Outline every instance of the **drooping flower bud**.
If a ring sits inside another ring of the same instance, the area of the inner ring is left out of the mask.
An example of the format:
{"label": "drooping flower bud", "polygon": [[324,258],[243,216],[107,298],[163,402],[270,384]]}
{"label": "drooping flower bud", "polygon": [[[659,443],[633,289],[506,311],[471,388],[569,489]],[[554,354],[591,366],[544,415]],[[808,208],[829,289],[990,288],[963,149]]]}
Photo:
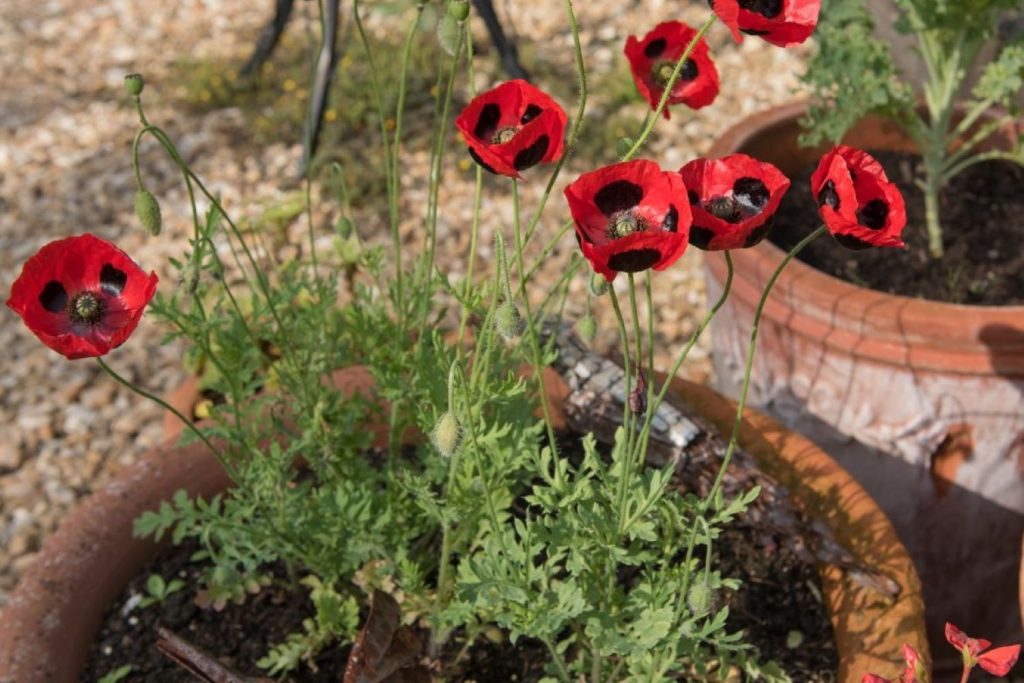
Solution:
{"label": "drooping flower bud", "polygon": [[446,411],[439,419],[431,435],[431,439],[435,447],[442,456],[449,459],[458,450],[461,440],[461,427],[457,419],[452,412]]}
{"label": "drooping flower bud", "polygon": [[591,294],[596,297],[603,296],[608,290],[608,285],[605,277],[595,272],[591,274],[588,284],[588,289]]}
{"label": "drooping flower bud", "polygon": [[507,341],[512,341],[520,337],[525,329],[526,324],[516,306],[510,302],[505,301],[495,312],[495,327],[499,334]]}
{"label": "drooping flower bud", "polygon": [[448,12],[457,22],[463,22],[469,17],[470,8],[468,0],[450,0],[448,7]]}
{"label": "drooping flower bud", "polygon": [[144,229],[154,237],[160,234],[162,223],[160,206],[154,195],[144,188],[139,188],[135,196],[135,211],[137,218]]}
{"label": "drooping flower bud", "polygon": [[134,73],[128,74],[124,77],[124,87],[129,94],[135,97],[140,96],[144,88],[144,78],[139,74]]}
{"label": "drooping flower bud", "polygon": [[593,317],[590,313],[588,313],[577,322],[577,331],[581,337],[588,342],[592,341],[596,335],[596,323]]}
{"label": "drooping flower bud", "polygon": [[699,582],[691,586],[687,595],[687,604],[693,615],[698,616],[705,614],[709,609],[711,605],[712,594],[708,585],[703,582]]}
{"label": "drooping flower bud", "polygon": [[616,144],[616,152],[620,158],[624,158],[634,146],[636,142],[630,137],[625,136],[618,138]]}

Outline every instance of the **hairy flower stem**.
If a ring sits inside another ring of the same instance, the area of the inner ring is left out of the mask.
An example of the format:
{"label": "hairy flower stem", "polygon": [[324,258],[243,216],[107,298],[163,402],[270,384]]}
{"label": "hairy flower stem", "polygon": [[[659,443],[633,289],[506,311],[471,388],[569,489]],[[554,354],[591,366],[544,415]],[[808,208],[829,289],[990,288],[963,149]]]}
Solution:
{"label": "hairy flower stem", "polygon": [[631,160],[643,146],[646,142],[665,107],[673,89],[680,76],[686,61],[690,56],[699,41],[717,20],[717,16],[713,12],[701,26],[677,61],[657,106],[650,117],[632,146],[622,158],[621,162]]}
{"label": "hairy flower stem", "polygon": [[116,381],[137,394],[157,404],[177,417],[185,427],[195,434],[209,449],[220,463],[233,481],[238,482],[237,473],[220,450],[216,448],[194,423],[166,401],[134,384],[126,379],[108,366],[101,356],[95,358],[102,369]]}
{"label": "hairy flower stem", "polygon": [[558,458],[558,447],[553,424],[551,409],[546,390],[546,386],[543,373],[544,368],[543,357],[539,343],[536,322],[533,316],[530,303],[527,295],[523,252],[524,248],[521,222],[518,181],[512,178],[512,202],[515,248],[518,271],[520,275],[519,282],[519,293],[524,309],[526,325],[526,330],[532,356],[532,363],[539,393],[550,447],[553,457]]}

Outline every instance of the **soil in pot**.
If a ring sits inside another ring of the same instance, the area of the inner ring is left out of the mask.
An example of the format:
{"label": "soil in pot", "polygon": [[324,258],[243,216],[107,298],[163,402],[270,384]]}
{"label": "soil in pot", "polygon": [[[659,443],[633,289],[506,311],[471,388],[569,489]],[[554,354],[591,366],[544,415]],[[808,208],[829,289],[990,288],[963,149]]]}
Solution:
{"label": "soil in pot", "polygon": [[[264,675],[254,663],[292,632],[302,631],[301,621],[313,615],[306,588],[289,583],[284,566],[274,567],[272,583],[240,605],[229,604],[220,612],[194,604],[202,566],[189,561],[198,547],[190,540],[179,546],[166,547],[131,583],[105,614],[101,630],[92,648],[81,681],[98,681],[103,675],[127,664],[133,667],[128,679],[158,683],[186,681],[189,676],[154,648],[157,628],[162,625],[215,655],[218,660],[249,676]],[[730,606],[728,631],[746,630],[748,640],[760,650],[762,661],[774,660],[797,681],[832,681],[839,666],[832,626],[822,599],[818,572],[783,546],[767,549],[744,528],[737,526],[725,531],[716,547],[715,565],[726,576],[744,578],[741,589],[723,598]],[[443,672],[447,680],[528,681],[541,679],[547,654],[543,646],[524,639],[514,648],[480,639],[463,660]],[[348,647],[327,649],[316,661],[317,672],[306,667],[292,675],[293,681],[340,681],[348,654]],[[146,594],[145,584],[151,573],[184,580],[187,587],[170,595],[162,604],[138,608],[138,596]],[[451,662],[465,643],[454,637],[441,659]],[[566,438],[559,441],[579,451],[579,438]],[[582,457],[581,453],[566,452],[567,457]]]}
{"label": "soil in pot", "polygon": [[[900,295],[959,304],[986,305],[1024,304],[1024,251],[1020,250],[1021,217],[1024,213],[1024,167],[1005,161],[986,161],[970,167],[950,180],[942,193],[941,202],[945,255],[937,260],[928,255],[923,194],[915,182],[921,157],[903,152],[867,150],[880,161],[890,179],[898,185],[906,201],[907,226],[902,236],[908,250],[888,249],[853,250],[837,247],[831,239],[819,238],[796,257],[819,270],[859,286]],[[808,189],[815,165],[809,165],[791,177],[792,185],[780,204],[769,239],[786,252],[820,223],[816,203]]]}

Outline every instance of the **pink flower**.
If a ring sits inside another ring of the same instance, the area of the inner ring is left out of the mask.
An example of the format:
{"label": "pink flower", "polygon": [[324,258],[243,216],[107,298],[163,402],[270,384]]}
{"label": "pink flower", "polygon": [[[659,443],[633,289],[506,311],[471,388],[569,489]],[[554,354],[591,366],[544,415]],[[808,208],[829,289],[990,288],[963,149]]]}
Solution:
{"label": "pink flower", "polygon": [[964,632],[950,623],[946,623],[945,628],[946,639],[950,644],[961,652],[966,670],[977,664],[990,674],[997,676],[1005,676],[1014,665],[1019,657],[1021,645],[1004,646],[990,650],[991,642],[987,640],[968,637]]}

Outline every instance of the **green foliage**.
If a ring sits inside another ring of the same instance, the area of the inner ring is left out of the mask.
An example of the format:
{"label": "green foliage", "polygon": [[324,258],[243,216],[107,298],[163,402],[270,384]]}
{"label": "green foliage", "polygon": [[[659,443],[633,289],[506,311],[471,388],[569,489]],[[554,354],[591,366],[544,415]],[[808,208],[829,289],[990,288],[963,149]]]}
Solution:
{"label": "green foliage", "polygon": [[899,119],[913,111],[914,97],[912,90],[899,80],[888,45],[873,37],[874,22],[863,0],[827,0],[822,3],[821,19],[815,34],[818,46],[809,63],[804,79],[811,89],[813,97],[807,115],[801,123],[806,130],[800,141],[808,146],[827,141],[837,143],[856,122],[868,114],[881,113]]}
{"label": "green foliage", "polygon": [[131,665],[124,665],[113,671],[109,672],[99,679],[98,683],[117,683],[125,679],[132,672],[133,668]]}
{"label": "green foliage", "polygon": [[161,604],[171,595],[184,588],[185,584],[181,579],[173,579],[168,582],[160,574],[153,574],[148,577],[145,585],[147,594],[139,601],[139,606],[143,608],[156,604]]}

